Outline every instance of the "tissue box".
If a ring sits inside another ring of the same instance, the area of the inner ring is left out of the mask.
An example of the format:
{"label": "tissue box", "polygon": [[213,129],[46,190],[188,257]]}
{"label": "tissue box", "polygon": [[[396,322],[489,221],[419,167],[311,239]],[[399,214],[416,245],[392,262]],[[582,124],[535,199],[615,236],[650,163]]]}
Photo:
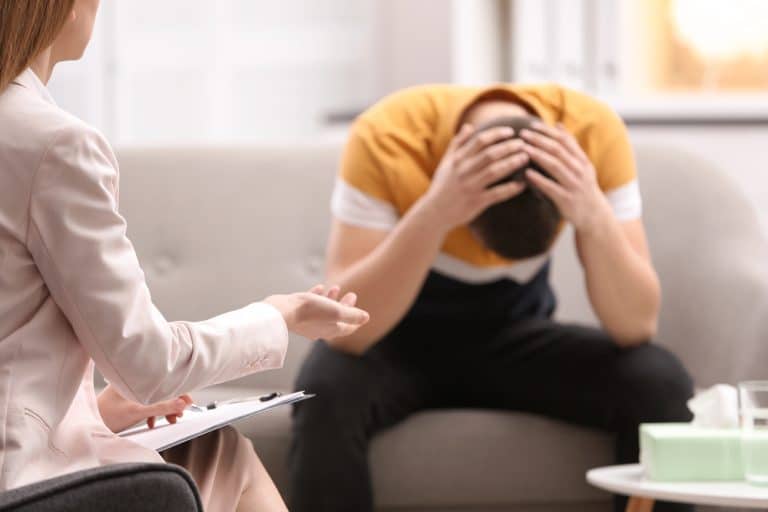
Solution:
{"label": "tissue box", "polygon": [[648,479],[656,481],[731,481],[744,479],[742,465],[740,429],[726,429],[698,427],[687,423],[669,423],[667,424],[643,424],[640,428],[640,458]]}

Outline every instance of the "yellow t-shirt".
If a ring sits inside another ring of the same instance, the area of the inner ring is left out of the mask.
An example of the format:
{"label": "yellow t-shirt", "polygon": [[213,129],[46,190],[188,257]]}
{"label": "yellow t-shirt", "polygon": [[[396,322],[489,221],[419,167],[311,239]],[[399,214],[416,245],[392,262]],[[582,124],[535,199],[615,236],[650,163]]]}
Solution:
{"label": "yellow t-shirt", "polygon": [[[421,86],[402,90],[385,98],[360,115],[352,127],[344,153],[333,201],[333,211],[336,218],[348,224],[376,229],[391,229],[402,215],[428,190],[432,177],[467,108],[484,98],[508,98],[524,105],[549,124],[561,123],[572,133],[595,167],[599,184],[621,221],[640,218],[641,206],[633,154],[624,123],[608,106],[589,96],[554,84],[530,85],[502,84],[487,88],[446,85]],[[525,282],[546,259],[546,255],[519,262],[506,260],[486,247],[464,226],[452,231],[447,237],[436,265],[444,273],[465,280],[482,282],[504,276]]]}

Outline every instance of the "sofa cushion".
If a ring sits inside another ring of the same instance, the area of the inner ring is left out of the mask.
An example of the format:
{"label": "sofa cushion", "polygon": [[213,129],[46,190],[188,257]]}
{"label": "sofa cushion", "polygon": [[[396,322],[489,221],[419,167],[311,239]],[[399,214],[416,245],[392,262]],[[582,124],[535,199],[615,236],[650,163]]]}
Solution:
{"label": "sofa cushion", "polygon": [[[300,146],[205,148],[140,148],[118,151],[121,172],[119,208],[128,221],[128,234],[135,246],[156,303],[169,320],[201,320],[264,298],[272,294],[306,290],[323,280],[325,245],[329,226],[330,210],[329,204],[340,147],[334,144]],[[244,387],[290,387],[308,347],[307,341],[293,335],[283,370],[260,373],[241,379]]]}
{"label": "sofa cushion", "polygon": [[[528,414],[480,410],[434,410],[416,414],[397,426],[375,437],[370,453],[377,505],[381,508],[426,506],[445,507],[463,504],[483,506],[586,502],[606,502],[608,496],[586,485],[584,475],[587,469],[612,463],[613,438],[603,433]],[[284,496],[288,481],[286,463],[291,434],[290,407],[281,407],[238,422],[235,427],[253,440],[255,448]],[[217,387],[194,394],[194,398],[200,402],[242,395],[242,390],[235,387]]]}

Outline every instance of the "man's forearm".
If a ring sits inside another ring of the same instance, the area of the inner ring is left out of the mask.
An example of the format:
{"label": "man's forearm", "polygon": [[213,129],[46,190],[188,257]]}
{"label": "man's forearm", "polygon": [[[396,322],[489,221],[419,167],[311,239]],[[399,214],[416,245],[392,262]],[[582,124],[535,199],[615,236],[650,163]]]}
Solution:
{"label": "man's forearm", "polygon": [[339,284],[343,290],[354,290],[358,296],[358,305],[370,313],[371,320],[353,335],[330,342],[332,346],[354,354],[361,354],[382,337],[400,321],[413,304],[426,278],[445,236],[439,217],[440,212],[432,211],[427,203],[420,200],[408,211],[388,237],[369,254],[355,264],[339,273],[329,275],[329,281]]}
{"label": "man's forearm", "polygon": [[621,226],[615,218],[611,217],[598,229],[576,233],[577,245],[580,259],[585,270],[588,294],[595,311],[603,326],[618,344],[628,346],[646,341],[656,334],[660,302],[660,287],[657,276],[650,262],[633,247],[624,233]]}

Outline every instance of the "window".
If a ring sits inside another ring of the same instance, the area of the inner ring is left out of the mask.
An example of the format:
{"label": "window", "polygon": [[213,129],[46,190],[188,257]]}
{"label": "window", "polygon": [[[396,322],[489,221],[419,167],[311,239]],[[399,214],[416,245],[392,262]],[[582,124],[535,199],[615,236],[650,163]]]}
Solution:
{"label": "window", "polygon": [[569,0],[512,0],[509,21],[510,71],[506,79],[521,81],[555,81],[605,97],[627,116],[684,117],[739,117],[768,116],[768,111],[755,106],[768,104],[768,32],[764,24],[768,16],[768,3],[764,0]]}
{"label": "window", "polygon": [[643,31],[650,35],[647,51],[644,87],[653,91],[671,91],[675,92],[708,91],[743,92],[768,91],[768,30],[764,21],[768,19],[768,2],[762,0],[655,0],[638,5],[643,22]]}

